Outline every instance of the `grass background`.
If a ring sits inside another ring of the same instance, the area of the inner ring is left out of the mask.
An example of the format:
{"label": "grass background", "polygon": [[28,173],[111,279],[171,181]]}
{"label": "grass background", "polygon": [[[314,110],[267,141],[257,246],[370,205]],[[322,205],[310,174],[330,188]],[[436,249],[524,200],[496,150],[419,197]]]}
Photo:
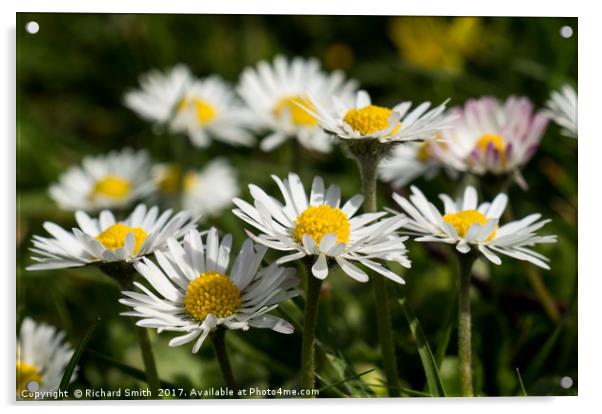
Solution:
{"label": "grass background", "polygon": [[[385,106],[403,100],[439,102],[451,96],[453,105],[483,94],[504,98],[512,94],[526,95],[541,107],[551,91],[568,82],[577,85],[577,20],[566,18],[488,18],[474,19],[337,16],[275,16],[42,14],[25,13],[17,15],[17,296],[17,321],[26,316],[64,328],[71,343],[76,345],[96,318],[102,318],[82,359],[76,386],[110,389],[145,386],[132,368],[143,367],[129,319],[117,315],[125,309],[117,303],[120,293],[117,285],[93,268],[28,273],[30,236],[43,233],[42,223],[48,219],[68,228],[74,224],[72,214],[60,211],[47,195],[47,187],[69,166],[80,161],[82,157],[128,146],[149,149],[155,161],[174,161],[171,149],[182,144],[182,137],[155,136],[149,126],[121,104],[125,89],[136,86],[138,75],[152,68],[167,68],[179,62],[187,63],[198,77],[217,73],[234,84],[243,67],[278,54],[318,57],[327,70],[343,69]],[[559,236],[559,243],[537,249],[551,258],[551,271],[540,272],[562,315],[555,321],[541,307],[525,274],[528,266],[508,258],[501,267],[479,262],[473,298],[473,331],[476,391],[482,395],[521,395],[517,367],[529,395],[577,394],[577,141],[562,137],[554,124],[549,126],[539,151],[523,171],[530,190],[510,189],[513,213],[518,217],[537,211],[554,220],[543,229]],[[457,393],[455,331],[453,325],[456,287],[455,260],[449,249],[408,242],[413,268],[403,273],[407,284],[392,291],[392,317],[404,397],[425,390],[425,377],[415,342],[396,298],[406,297],[435,352],[451,331],[451,338],[440,367],[447,394]],[[372,369],[369,374],[325,389],[322,396],[375,396],[383,393],[371,289],[336,271],[326,280],[320,310],[318,363],[321,387]],[[271,387],[296,387],[301,333],[285,336],[261,329],[227,334],[235,372],[243,386]],[[285,145],[270,154],[213,143],[209,149],[194,151],[193,162],[200,166],[216,156],[226,156],[238,170],[243,197],[248,199],[247,184],[253,182],[273,192],[277,190],[269,174],[286,175],[294,159],[293,146]],[[168,348],[169,333],[152,336],[161,378],[178,387],[206,387],[223,385],[211,348],[207,342],[198,355],[191,354],[190,347]],[[301,151],[298,171],[308,186],[316,173],[341,186],[346,199],[361,190],[355,165],[337,150],[326,155]],[[227,209],[221,217],[204,222],[234,234],[237,246],[243,242],[243,225]],[[442,175],[433,181],[415,181],[428,196],[453,191],[459,184]],[[292,321],[301,322],[300,298],[282,306]],[[378,205],[392,207],[391,189],[381,184]],[[35,36],[24,31],[25,23],[32,19],[41,25]],[[564,24],[573,27],[574,35],[567,40],[558,33]],[[559,380],[568,375],[575,383],[568,389],[561,388]]]}

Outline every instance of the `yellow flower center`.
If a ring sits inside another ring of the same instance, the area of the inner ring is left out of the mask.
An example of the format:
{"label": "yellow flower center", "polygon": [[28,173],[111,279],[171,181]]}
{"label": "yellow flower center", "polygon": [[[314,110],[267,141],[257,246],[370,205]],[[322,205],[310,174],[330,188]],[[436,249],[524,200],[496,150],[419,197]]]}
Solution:
{"label": "yellow flower center", "polygon": [[157,185],[162,192],[171,194],[175,193],[179,190],[180,186],[181,179],[182,173],[181,168],[175,164],[167,165],[161,173],[157,175],[156,180]]}
{"label": "yellow flower center", "polygon": [[[443,220],[453,226],[457,232],[460,237],[465,237],[468,230],[472,224],[477,223],[483,225],[487,222],[487,218],[481,213],[477,210],[466,210],[453,213],[447,214],[443,216]],[[491,240],[495,237],[496,231],[495,228],[489,236],[488,236],[487,240]]]}
{"label": "yellow flower center", "polygon": [[241,303],[241,299],[240,292],[236,286],[229,277],[216,272],[206,272],[201,274],[189,284],[187,290],[184,301],[184,306],[187,313],[193,318],[197,320],[202,321],[208,314],[212,314],[219,318],[227,317],[235,312],[239,307]]}
{"label": "yellow flower center", "polygon": [[191,171],[185,175],[183,182],[183,185],[184,191],[188,193],[194,191],[200,180],[198,176],[195,172]]}
{"label": "yellow flower center", "polygon": [[425,163],[430,159],[429,143],[425,141],[420,144],[419,145],[416,153],[416,157],[420,162]]}
{"label": "yellow flower center", "polygon": [[185,110],[189,108],[193,108],[195,112],[197,120],[200,124],[206,124],[212,121],[217,115],[217,111],[215,107],[206,101],[199,98],[194,98],[190,99],[182,99],[178,106],[178,111],[180,112]]}
{"label": "yellow flower center", "polygon": [[319,244],[324,235],[331,233],[337,235],[337,243],[345,243],[349,241],[350,227],[347,215],[338,208],[333,208],[327,205],[322,205],[318,206],[310,206],[297,217],[295,222],[294,239],[301,244],[304,235],[308,235],[314,240],[316,244]]}
{"label": "yellow flower center", "polygon": [[302,107],[305,107],[315,112],[315,106],[309,99],[299,96],[290,96],[281,99],[274,107],[273,112],[276,117],[281,118],[287,113],[293,124],[300,126],[315,126],[319,121]]}
{"label": "yellow flower center", "polygon": [[488,133],[483,135],[477,140],[476,146],[481,152],[486,152],[490,144],[501,154],[502,160],[505,159],[505,150],[506,146],[504,138],[500,135],[496,134],[490,134]]}
{"label": "yellow flower center", "polygon": [[90,195],[90,198],[103,197],[118,199],[125,197],[130,191],[130,186],[129,182],[119,177],[113,176],[106,176],[106,177],[97,181]]}
{"label": "yellow flower center", "polygon": [[27,390],[27,386],[30,382],[34,381],[41,385],[42,379],[40,371],[34,366],[25,362],[17,361],[16,364],[16,391],[19,396],[23,391]]}
{"label": "yellow flower center", "polygon": [[[368,135],[385,129],[390,126],[388,119],[393,111],[390,109],[373,105],[369,105],[362,108],[349,110],[344,117],[343,120],[355,130],[359,132],[363,135]],[[392,135],[400,128],[401,124],[398,122],[391,132]]]}
{"label": "yellow flower center", "polygon": [[134,254],[138,252],[147,237],[145,230],[139,227],[130,227],[122,223],[118,223],[111,226],[97,236],[96,240],[100,242],[105,248],[113,250],[124,247],[126,237],[129,233],[133,233],[135,241]]}

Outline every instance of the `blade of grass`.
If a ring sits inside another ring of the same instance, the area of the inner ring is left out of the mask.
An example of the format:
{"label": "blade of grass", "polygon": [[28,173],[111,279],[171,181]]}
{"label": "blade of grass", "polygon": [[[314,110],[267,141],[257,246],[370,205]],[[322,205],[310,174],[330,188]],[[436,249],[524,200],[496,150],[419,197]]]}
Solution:
{"label": "blade of grass", "polygon": [[368,370],[358,374],[356,374],[341,380],[324,386],[319,389],[320,393],[321,392],[325,391],[333,387],[343,384],[352,380],[360,378],[362,376],[372,372],[376,369],[374,368],[369,370]]}
{"label": "blade of grass", "polygon": [[84,351],[96,328],[101,318],[97,318],[97,319],[87,330],[86,334],[77,348],[74,352],[66,368],[60,383],[59,388],[61,390],[67,390],[71,380],[74,371]]}
{"label": "blade of grass", "polygon": [[521,391],[523,396],[528,396],[528,395],[524,386],[524,384],[522,380],[520,372],[518,367],[515,368],[520,388]]}
{"label": "blade of grass", "polygon": [[[130,366],[119,361],[105,354],[95,350],[89,349],[85,351],[85,354],[90,356],[108,365],[117,369],[123,373],[127,374],[134,378],[143,382],[146,382],[146,375],[144,371],[134,367]],[[179,386],[163,380],[160,380],[162,387],[169,388],[182,388]]]}
{"label": "blade of grass", "polygon": [[438,368],[438,364],[432,352],[425,335],[418,320],[414,315],[405,298],[399,299],[399,301],[412,333],[416,341],[419,354],[426,377],[429,390],[431,395],[441,397],[446,396],[445,391]]}
{"label": "blade of grass", "polygon": [[[401,387],[397,387],[396,389],[402,392],[413,396],[420,397],[432,397],[432,395],[428,393],[411,389]],[[388,388],[386,385],[377,383],[367,383],[366,385],[370,386],[371,387],[377,387]]]}

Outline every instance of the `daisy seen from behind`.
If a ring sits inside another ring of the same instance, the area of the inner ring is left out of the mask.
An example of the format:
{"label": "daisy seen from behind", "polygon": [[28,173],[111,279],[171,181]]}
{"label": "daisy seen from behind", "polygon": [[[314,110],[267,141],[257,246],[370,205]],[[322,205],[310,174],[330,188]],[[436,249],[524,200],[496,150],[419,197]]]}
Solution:
{"label": "daisy seen from behind", "polygon": [[[57,391],[65,370],[74,352],[70,344],[65,341],[65,333],[45,323],[38,323],[27,317],[22,322],[19,336],[17,340],[16,385],[17,398],[27,399],[32,398],[31,391],[43,392],[48,391]],[[72,381],[76,378],[77,369],[73,372]]]}
{"label": "daisy seen from behind", "polygon": [[170,209],[160,214],[158,207],[148,208],[140,203],[125,220],[117,220],[110,210],[102,210],[97,218],[92,218],[83,211],[76,211],[75,218],[78,226],[69,231],[52,222],[45,222],[44,227],[51,237],[33,236],[32,259],[38,263],[29,266],[26,270],[39,270],[69,268],[95,264],[123,262],[129,263],[158,249],[165,247],[167,239],[171,237],[181,238],[189,229],[195,228],[198,217],[187,211],[181,211],[174,215]]}
{"label": "daisy seen from behind", "polygon": [[154,292],[140,283],[133,283],[140,291],[123,291],[124,297],[120,302],[133,309],[121,314],[136,318],[138,326],[157,329],[159,333],[164,331],[177,332],[178,336],[170,340],[169,345],[173,347],[193,342],[192,352],[197,353],[208,335],[212,339],[217,358],[228,387],[236,390],[236,385],[225,347],[224,335],[226,330],[247,330],[251,328],[267,328],[280,333],[291,334],[295,329],[288,322],[269,313],[282,302],[299,294],[296,288],[299,281],[294,269],[281,267],[275,263],[264,267],[262,261],[267,250],[265,246],[256,246],[249,238],[245,241],[232,264],[232,236],[226,235],[220,240],[217,229],[211,228],[204,241],[198,231],[192,230],[187,233],[182,244],[173,238],[168,239],[166,250],[154,252],[157,264],[146,257],[135,264],[135,268],[151,286]]}
{"label": "daisy seen from behind", "polygon": [[561,132],[568,137],[577,138],[578,134],[577,117],[577,92],[570,85],[565,85],[558,91],[553,91],[550,96],[550,98],[546,103],[548,116],[550,116],[554,122],[562,128]]}
{"label": "daisy seen from behind", "polygon": [[290,139],[296,139],[303,147],[320,152],[329,152],[331,148],[331,140],[320,127],[315,116],[306,111],[304,107],[312,109],[318,105],[324,105],[331,100],[332,96],[336,96],[345,103],[352,98],[357,86],[355,81],[346,79],[342,72],[336,71],[329,74],[323,72],[317,59],[306,59],[299,57],[289,59],[283,56],[276,56],[272,62],[261,61],[254,67],[246,68],[241,75],[237,91],[252,112],[255,118],[254,125],[256,129],[268,131],[268,135],[260,142],[260,148],[265,151],[270,151]]}
{"label": "daisy seen from behind", "polygon": [[63,209],[73,211],[77,210],[92,211],[109,208],[124,208],[136,201],[151,194],[155,191],[155,186],[151,178],[151,166],[148,154],[144,149],[135,152],[128,147],[120,151],[116,151],[103,155],[85,157],[80,165],[71,167],[59,177],[58,182],[50,186],[48,195]]}
{"label": "daisy seen from behind", "polygon": [[276,250],[291,252],[277,260],[280,264],[305,258],[312,259],[311,273],[318,279],[325,279],[329,272],[329,259],[334,260],[347,275],[360,282],[368,281],[368,275],[355,264],[360,264],[398,283],[403,283],[402,279],[378,262],[383,260],[396,262],[409,269],[410,265],[403,242],[408,238],[400,236],[395,232],[405,223],[405,218],[400,215],[388,217],[386,211],[355,215],[363,202],[363,196],[357,194],[341,206],[340,188],[335,185],[325,188],[322,177],[314,178],[309,198],[298,175],[289,172],[288,179],[282,180],[278,177],[272,176],[283,196],[284,204],[266,193],[256,185],[248,185],[253,199],[253,205],[239,198],[232,200],[237,208],[233,209],[234,214],[261,232],[257,236],[248,231],[249,236],[256,242]]}

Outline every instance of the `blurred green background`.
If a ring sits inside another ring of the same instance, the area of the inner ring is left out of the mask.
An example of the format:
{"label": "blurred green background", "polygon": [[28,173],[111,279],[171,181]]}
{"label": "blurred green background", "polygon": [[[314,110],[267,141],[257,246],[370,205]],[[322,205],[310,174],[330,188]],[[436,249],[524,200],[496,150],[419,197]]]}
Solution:
{"label": "blurred green background", "polygon": [[[373,95],[376,101],[387,106],[403,100],[440,102],[449,97],[452,105],[463,103],[467,98],[487,94],[504,98],[512,94],[528,95],[540,108],[552,90],[567,82],[577,86],[577,18],[417,18],[344,16],[281,16],[30,14],[17,15],[17,221],[17,321],[27,315],[63,328],[72,344],[77,344],[95,319],[102,318],[80,364],[77,386],[113,388],[145,385],[137,373],[129,369],[143,367],[129,319],[117,315],[126,309],[117,303],[120,293],[117,285],[93,268],[28,273],[30,237],[44,232],[40,224],[49,219],[69,228],[75,223],[71,213],[61,211],[47,196],[47,188],[64,170],[84,157],[124,147],[149,148],[155,161],[171,161],[169,147],[186,138],[153,135],[152,128],[121,104],[124,91],[137,85],[139,75],[153,68],[165,69],[179,62],[188,64],[197,77],[218,74],[234,84],[243,67],[278,54],[319,58],[327,70],[343,69]],[[526,274],[532,268],[507,257],[501,267],[481,263],[476,267],[473,303],[473,331],[476,390],[480,395],[521,395],[517,368],[529,395],[577,394],[577,141],[561,137],[557,127],[550,124],[539,151],[523,171],[530,190],[510,189],[513,213],[518,217],[537,211],[554,220],[543,229],[559,236],[559,243],[537,249],[551,258],[551,271],[538,272],[554,300],[555,311],[544,311]],[[415,343],[396,298],[405,296],[420,320],[434,351],[452,335],[440,368],[449,394],[457,392],[454,300],[456,292],[455,257],[439,247],[408,242],[413,269],[403,272],[407,283],[393,292],[391,306],[400,374],[406,397],[425,390],[425,379]],[[375,319],[370,286],[357,283],[338,271],[331,273],[324,286],[318,330],[320,387],[377,367],[377,371],[327,389],[322,396],[382,396]],[[236,376],[244,386],[273,387],[296,387],[299,362],[300,332],[287,336],[264,330],[228,333],[229,346]],[[168,348],[169,333],[152,335],[161,379],[179,387],[224,385],[208,342],[196,356],[188,346]],[[226,156],[239,172],[242,197],[248,199],[247,184],[252,182],[276,194],[270,174],[286,175],[293,161],[292,146],[285,145],[272,153],[236,148],[214,142],[209,149],[195,151],[194,162],[200,166],[216,155]],[[337,149],[329,155],[301,152],[299,171],[307,187],[316,173],[342,186],[344,199],[361,191],[356,166]],[[234,234],[237,246],[243,242],[243,224],[227,210],[221,217],[204,222]],[[428,196],[452,191],[458,185],[442,174],[433,181],[415,181]],[[289,317],[299,324],[302,299],[298,298],[282,306]],[[393,207],[388,186],[380,185],[380,206]],[[41,28],[35,36],[24,31],[26,21],[37,21]],[[570,25],[575,33],[569,39],[560,36],[560,27]],[[572,377],[573,385],[567,389],[560,387],[561,377]]]}

